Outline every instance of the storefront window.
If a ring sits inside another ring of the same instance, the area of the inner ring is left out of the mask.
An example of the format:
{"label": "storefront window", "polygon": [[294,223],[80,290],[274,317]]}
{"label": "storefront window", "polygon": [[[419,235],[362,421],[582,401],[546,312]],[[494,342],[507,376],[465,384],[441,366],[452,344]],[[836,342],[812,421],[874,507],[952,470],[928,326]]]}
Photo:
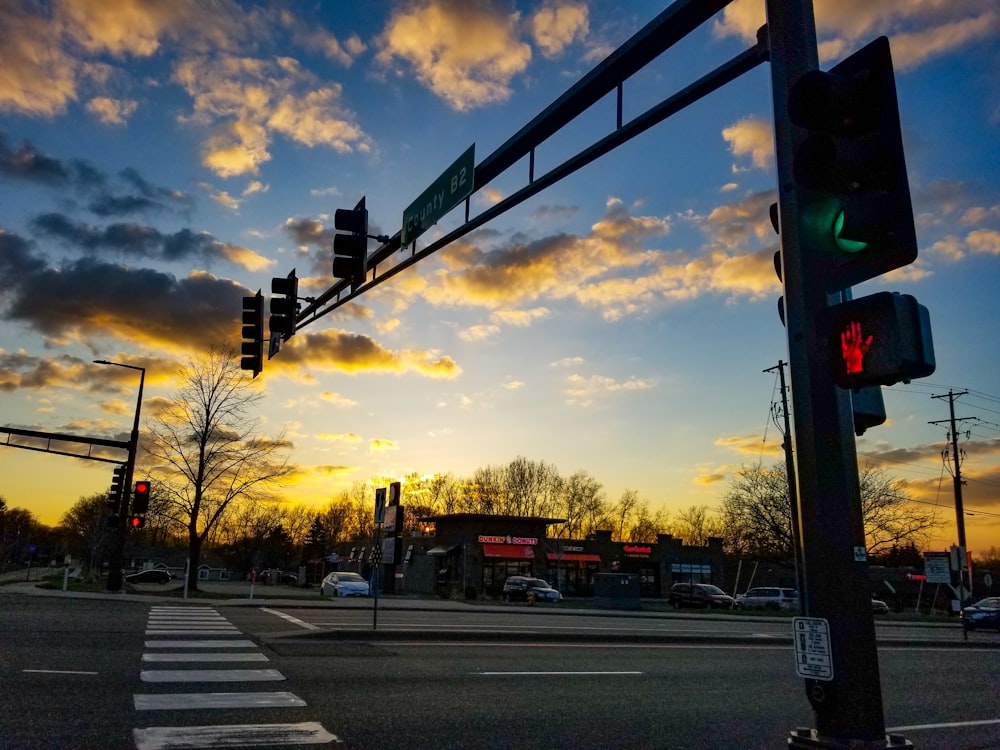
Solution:
{"label": "storefront window", "polygon": [[707,564],[672,563],[671,568],[673,582],[711,583],[712,566]]}

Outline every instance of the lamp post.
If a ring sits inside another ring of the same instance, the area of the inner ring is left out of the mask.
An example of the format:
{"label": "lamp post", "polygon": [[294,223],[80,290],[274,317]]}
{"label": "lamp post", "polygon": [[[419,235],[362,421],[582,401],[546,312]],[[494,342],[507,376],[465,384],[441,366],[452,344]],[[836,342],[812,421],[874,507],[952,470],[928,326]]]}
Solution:
{"label": "lamp post", "polygon": [[95,364],[116,366],[139,371],[140,379],[133,427],[128,444],[128,457],[125,474],[123,499],[119,509],[117,528],[109,558],[109,567],[107,583],[107,591],[120,592],[123,583],[122,568],[127,527],[127,515],[130,494],[133,483],[138,444],[140,415],[145,373],[145,368],[106,360],[94,360]]}

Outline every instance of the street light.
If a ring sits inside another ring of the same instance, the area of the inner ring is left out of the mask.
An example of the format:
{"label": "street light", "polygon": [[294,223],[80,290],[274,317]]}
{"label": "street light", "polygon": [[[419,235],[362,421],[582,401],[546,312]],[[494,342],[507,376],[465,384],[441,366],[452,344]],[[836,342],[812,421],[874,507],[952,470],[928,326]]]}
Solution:
{"label": "street light", "polygon": [[[145,373],[145,368],[137,366],[103,360],[94,360],[95,364],[116,366],[139,371],[140,379],[133,427],[128,444],[128,455],[127,466],[124,484],[126,496],[132,486],[138,445],[140,416]],[[110,552],[107,590],[114,592],[120,591],[122,587],[122,568],[125,541],[127,530],[127,502],[123,502],[121,511],[118,516],[117,533]]]}

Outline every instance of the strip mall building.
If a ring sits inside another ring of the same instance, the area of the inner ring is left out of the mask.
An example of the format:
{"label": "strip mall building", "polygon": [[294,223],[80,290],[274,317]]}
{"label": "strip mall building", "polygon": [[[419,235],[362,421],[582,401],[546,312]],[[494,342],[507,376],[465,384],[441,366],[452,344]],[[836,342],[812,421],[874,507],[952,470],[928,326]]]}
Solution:
{"label": "strip mall building", "polygon": [[[611,531],[599,531],[585,540],[559,539],[557,530],[563,519],[471,514],[435,515],[419,519],[422,535],[403,538],[392,565],[383,564],[382,577],[391,582],[390,590],[474,597],[481,594],[499,596],[507,576],[528,575],[546,579],[567,596],[593,596],[593,577],[598,573],[628,573],[638,575],[642,597],[666,597],[671,585],[677,581],[721,583],[724,576],[722,539],[712,538],[705,547],[690,547],[668,534],[659,535],[655,543],[613,542]],[[358,547],[342,552],[340,568],[367,571],[368,556]]]}

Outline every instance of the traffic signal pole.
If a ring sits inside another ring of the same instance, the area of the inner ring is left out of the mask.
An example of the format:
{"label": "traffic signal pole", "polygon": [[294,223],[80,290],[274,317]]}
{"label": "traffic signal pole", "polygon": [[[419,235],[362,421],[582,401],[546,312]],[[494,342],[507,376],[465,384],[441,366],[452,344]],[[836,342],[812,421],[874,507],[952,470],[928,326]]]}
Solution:
{"label": "traffic signal pole", "polygon": [[804,135],[790,121],[788,103],[791,88],[804,73],[819,68],[812,0],[766,0],[770,50],[779,202],[782,273],[797,456],[799,516],[805,586],[802,618],[829,637],[815,644],[815,656],[829,664],[818,676],[805,678],[806,695],[814,711],[816,729],[796,729],[790,734],[790,748],[874,748],[911,746],[905,739],[886,736],[871,602],[850,393],[835,384],[817,324],[823,310],[836,300],[829,297],[821,279],[819,249],[811,245],[793,170],[794,154]]}

